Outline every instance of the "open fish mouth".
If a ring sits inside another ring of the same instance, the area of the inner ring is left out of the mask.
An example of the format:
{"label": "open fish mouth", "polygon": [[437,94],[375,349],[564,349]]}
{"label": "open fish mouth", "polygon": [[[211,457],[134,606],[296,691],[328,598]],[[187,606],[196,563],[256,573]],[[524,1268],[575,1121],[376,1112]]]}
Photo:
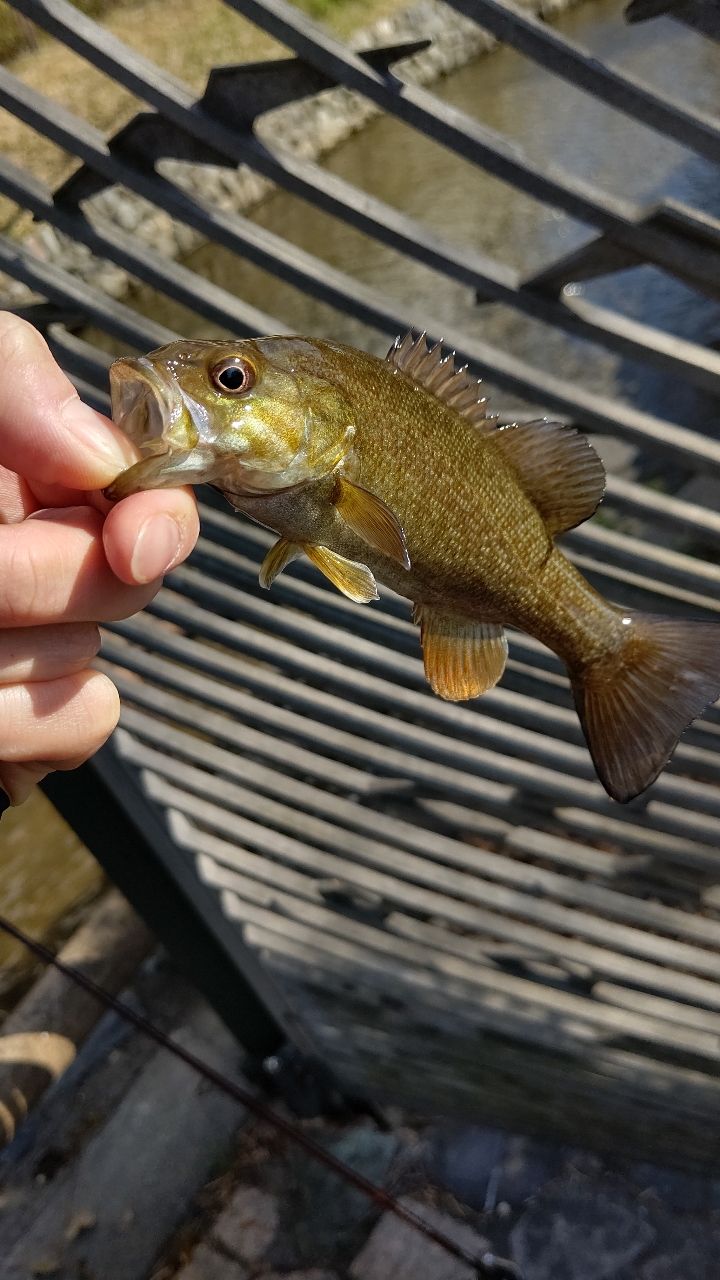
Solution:
{"label": "open fish mouth", "polygon": [[116,501],[146,489],[166,488],[209,480],[218,466],[217,454],[209,447],[198,447],[198,433],[179,386],[173,380],[160,377],[148,359],[140,357],[117,360],[110,368],[112,419],[138,448],[142,459],[120,474],[103,492],[109,500]]}
{"label": "open fish mouth", "polygon": [[110,372],[112,415],[114,421],[146,457],[166,453],[171,449],[167,434],[183,409],[179,388],[174,388],[159,377],[149,362],[141,357],[136,359],[124,359],[114,362]]}

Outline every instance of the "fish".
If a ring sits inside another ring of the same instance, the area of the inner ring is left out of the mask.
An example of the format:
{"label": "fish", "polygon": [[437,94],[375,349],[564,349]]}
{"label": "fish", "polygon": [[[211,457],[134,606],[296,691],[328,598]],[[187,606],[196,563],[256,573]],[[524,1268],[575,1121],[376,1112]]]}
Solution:
{"label": "fish", "polygon": [[472,699],[492,688],[503,675],[508,651],[505,626],[515,627],[547,645],[566,665],[580,722],[599,779],[611,797],[624,804],[651,785],[669,759],[683,730],[720,694],[719,623],[653,615],[613,605],[598,594],[556,544],[557,537],[592,516],[604,495],[605,469],[588,440],[573,427],[545,419],[500,426],[489,414],[480,383],[441,346],[411,332],[396,340],[385,359],[330,341],[292,335],[219,341],[179,340],[139,358],[121,358],[110,369],[113,418],[140,450],[141,460],[119,475],[105,492],[114,501],[144,489],[204,482],[217,487],[235,509],[279,535],[260,569],[260,584],[267,588],[297,556],[304,555],[344,594],[356,603],[378,599],[378,582],[409,600],[420,631],[426,677],[435,695],[455,702]]}

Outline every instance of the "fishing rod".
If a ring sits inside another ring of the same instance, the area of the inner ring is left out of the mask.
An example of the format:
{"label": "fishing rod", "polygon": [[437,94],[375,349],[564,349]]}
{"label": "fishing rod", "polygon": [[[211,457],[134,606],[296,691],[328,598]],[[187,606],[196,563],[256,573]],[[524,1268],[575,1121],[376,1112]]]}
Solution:
{"label": "fishing rod", "polygon": [[112,995],[85,975],[62,961],[47,947],[31,938],[19,928],[0,915],[0,929],[18,941],[43,962],[53,967],[151,1040],[183,1061],[196,1072],[255,1115],[278,1130],[339,1177],[363,1193],[382,1209],[389,1212],[474,1270],[475,1274],[488,1280],[522,1280],[521,1273],[513,1262],[489,1252],[478,1259],[398,1202],[392,1195],[357,1172],[308,1135],[301,1127],[276,1112],[256,1095],[229,1079],[164,1033],[151,1021]]}

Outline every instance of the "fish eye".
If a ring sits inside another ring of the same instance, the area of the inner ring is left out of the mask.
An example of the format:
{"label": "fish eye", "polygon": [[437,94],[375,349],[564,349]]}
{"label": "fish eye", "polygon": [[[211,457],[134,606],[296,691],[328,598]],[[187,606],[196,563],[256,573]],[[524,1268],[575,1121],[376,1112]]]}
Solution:
{"label": "fish eye", "polygon": [[226,394],[238,395],[251,389],[255,381],[255,372],[252,366],[245,360],[238,356],[232,356],[221,361],[212,368],[209,375],[212,383],[217,390]]}

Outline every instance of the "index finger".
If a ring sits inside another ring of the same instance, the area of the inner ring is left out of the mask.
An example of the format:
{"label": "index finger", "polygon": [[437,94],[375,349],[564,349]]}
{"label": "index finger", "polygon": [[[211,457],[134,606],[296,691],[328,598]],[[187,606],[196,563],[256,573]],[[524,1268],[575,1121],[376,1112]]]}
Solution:
{"label": "index finger", "polygon": [[73,385],[56,363],[40,333],[29,323],[7,312],[0,312],[0,465],[29,480],[84,491],[101,489],[139,457],[135,447],[111,421],[83,403]]}

